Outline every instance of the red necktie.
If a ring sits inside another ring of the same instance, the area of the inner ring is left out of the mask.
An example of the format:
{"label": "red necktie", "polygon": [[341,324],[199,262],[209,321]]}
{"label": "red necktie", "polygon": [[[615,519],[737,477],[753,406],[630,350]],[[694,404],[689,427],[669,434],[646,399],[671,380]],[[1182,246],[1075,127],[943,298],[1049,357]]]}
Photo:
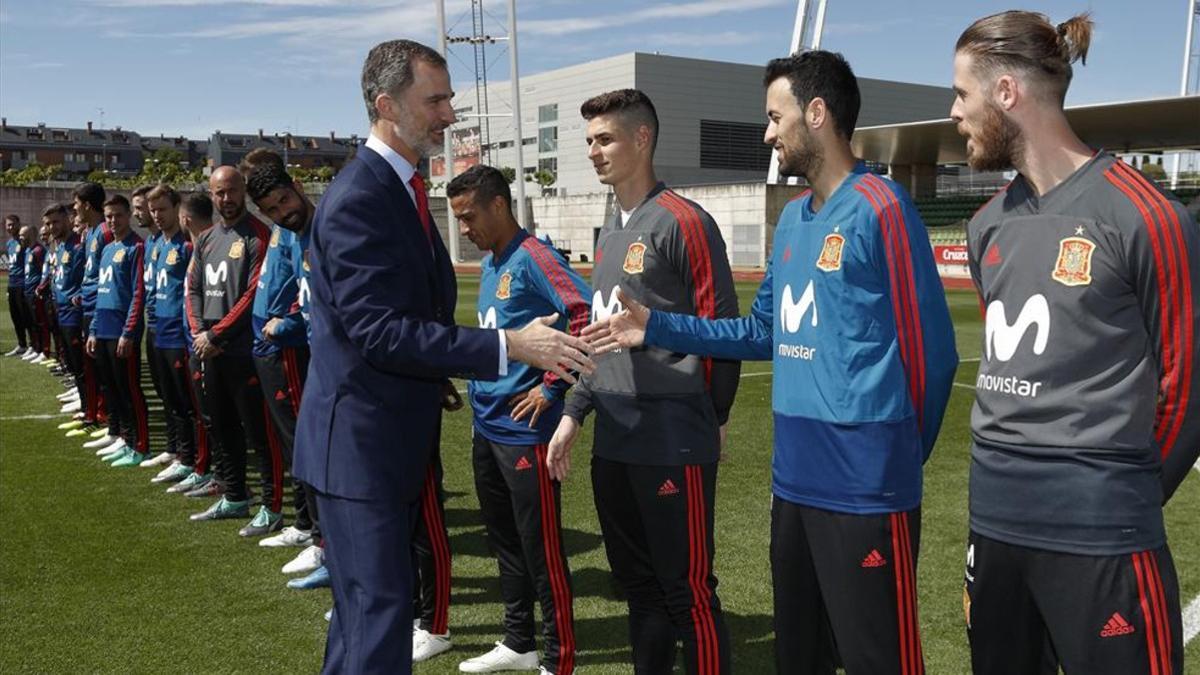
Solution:
{"label": "red necktie", "polygon": [[433,245],[433,230],[432,219],[429,206],[425,183],[422,177],[419,173],[414,173],[409,182],[413,189],[418,212],[424,229],[431,246]]}

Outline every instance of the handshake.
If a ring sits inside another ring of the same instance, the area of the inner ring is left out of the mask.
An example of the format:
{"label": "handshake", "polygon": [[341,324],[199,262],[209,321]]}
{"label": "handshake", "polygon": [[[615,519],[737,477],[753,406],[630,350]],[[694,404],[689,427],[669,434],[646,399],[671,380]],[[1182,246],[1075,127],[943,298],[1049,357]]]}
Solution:
{"label": "handshake", "polygon": [[[643,344],[650,310],[626,295],[623,289],[617,288],[617,296],[623,310],[586,327],[578,338],[551,328],[558,318],[557,314],[536,319],[517,331],[505,331],[509,358],[554,373],[568,382],[576,383],[572,371],[588,375],[595,371],[595,365],[591,357],[619,350],[637,347]],[[546,462],[551,479],[562,481],[570,470],[570,452],[580,429],[580,422],[564,414],[549,444]],[[724,427],[720,432],[724,442]]]}
{"label": "handshake", "polygon": [[650,312],[648,308],[628,297],[623,289],[617,288],[618,298],[623,310],[586,327],[578,338],[552,328],[559,314],[538,318],[518,330],[504,330],[509,358],[555,374],[570,383],[577,382],[574,373],[591,374],[596,368],[591,356],[639,346],[643,343]]}

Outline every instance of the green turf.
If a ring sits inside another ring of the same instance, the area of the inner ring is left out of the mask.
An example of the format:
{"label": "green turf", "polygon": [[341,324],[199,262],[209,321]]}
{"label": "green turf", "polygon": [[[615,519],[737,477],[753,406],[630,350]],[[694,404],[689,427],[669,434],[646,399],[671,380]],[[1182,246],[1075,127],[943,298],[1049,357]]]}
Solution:
{"label": "green turf", "polygon": [[[326,591],[291,592],[278,570],[296,551],[262,549],[235,536],[240,522],[190,524],[185,516],[208,504],[171,495],[148,483],[151,470],[110,468],[53,429],[63,418],[19,420],[14,417],[53,413],[59,388],[43,368],[0,358],[0,670],[7,672],[314,672],[320,664],[330,598]],[[731,421],[729,459],[721,466],[717,502],[716,569],[732,635],[734,669],[742,674],[773,671],[768,541],[771,377],[744,377]],[[955,388],[937,449],[927,466],[919,576],[921,623],[929,673],[962,673],[968,670],[961,602],[965,535],[970,389]],[[469,412],[446,417],[443,445],[454,570],[451,622],[455,650],[417,668],[417,673],[452,673],[460,660],[486,651],[499,636],[500,609],[495,562],[487,555],[469,463]],[[588,673],[630,672],[624,606],[612,593],[586,471],[590,434],[587,430],[576,449],[574,473],[564,485],[564,520],[573,576],[579,665]],[[1200,593],[1200,549],[1193,517],[1200,511],[1200,479],[1191,478],[1167,510],[1185,603]],[[963,358],[978,357],[980,341],[978,306],[972,293],[949,293]],[[460,285],[459,321],[474,324],[475,281],[465,278]],[[11,322],[0,306],[0,350],[12,346]],[[969,361],[961,366],[957,381],[970,385],[978,364]],[[744,309],[748,307],[755,285],[739,284]],[[1186,650],[1191,663],[1200,663],[1199,639]],[[769,364],[746,364],[744,374],[769,371]]]}

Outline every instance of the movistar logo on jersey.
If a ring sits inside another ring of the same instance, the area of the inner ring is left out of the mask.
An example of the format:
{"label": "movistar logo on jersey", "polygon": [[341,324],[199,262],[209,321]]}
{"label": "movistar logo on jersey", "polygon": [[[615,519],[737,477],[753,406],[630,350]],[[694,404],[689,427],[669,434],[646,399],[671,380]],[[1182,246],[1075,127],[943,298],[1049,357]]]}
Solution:
{"label": "movistar logo on jersey", "polygon": [[98,281],[99,285],[111,284],[114,276],[114,271],[111,265],[101,269],[99,274]]}
{"label": "movistar logo on jersey", "polygon": [[592,321],[593,323],[605,320],[614,314],[621,312],[623,308],[619,301],[617,294],[619,287],[615,286],[610,290],[607,302],[606,303],[600,290],[595,290],[592,306]]}
{"label": "movistar logo on jersey", "polygon": [[[1034,336],[1032,351],[1035,356],[1043,355],[1048,343],[1051,322],[1048,302],[1043,294],[1036,294],[1027,299],[1013,322],[1009,323],[1007,312],[1004,303],[998,299],[987,306],[985,321],[985,356],[987,361],[1009,362],[1016,354],[1026,334],[1033,328]],[[977,390],[1035,398],[1043,382],[1032,381],[1013,376],[998,376],[980,373],[977,378]]]}
{"label": "movistar logo on jersey", "polygon": [[497,325],[497,315],[494,307],[488,307],[485,314],[477,312],[478,319],[480,328],[489,329],[496,329]]}
{"label": "movistar logo on jersey", "polygon": [[228,273],[227,261],[222,261],[219,265],[215,267],[210,263],[206,264],[205,271],[206,284],[211,286],[225,283],[227,279]]}
{"label": "movistar logo on jersey", "polygon": [[168,278],[167,271],[164,269],[158,271],[157,277],[155,280],[155,289],[162,289],[166,287],[168,282]]}
{"label": "movistar logo on jersey", "polygon": [[[811,312],[810,326],[816,328],[819,324],[818,310],[815,300],[814,284],[811,279],[798,299],[795,298],[791,285],[785,285],[781,295],[779,313],[780,328],[786,337],[800,332],[806,316]],[[777,350],[779,357],[812,361],[815,357],[817,348],[799,344],[791,344],[780,340]]]}
{"label": "movistar logo on jersey", "polygon": [[1033,350],[1034,355],[1040,355],[1044,352],[1049,338],[1050,318],[1048,303],[1044,295],[1036,294],[1028,299],[1013,323],[1009,325],[1004,303],[998,299],[988,305],[985,322],[985,353],[989,362],[994,356],[998,361],[1007,362],[1014,356],[1020,343],[1030,327],[1036,328]]}
{"label": "movistar logo on jersey", "polygon": [[298,282],[298,292],[297,303],[299,307],[304,308],[308,307],[310,300],[310,291],[307,278],[301,277]]}

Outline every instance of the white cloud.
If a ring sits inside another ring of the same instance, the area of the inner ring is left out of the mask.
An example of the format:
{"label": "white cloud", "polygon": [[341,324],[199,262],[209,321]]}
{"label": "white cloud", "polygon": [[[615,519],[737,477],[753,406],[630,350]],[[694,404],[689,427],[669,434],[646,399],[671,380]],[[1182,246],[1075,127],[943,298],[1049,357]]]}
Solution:
{"label": "white cloud", "polygon": [[756,43],[773,39],[778,40],[780,36],[771,36],[756,32],[746,32],[730,30],[716,33],[702,32],[669,32],[632,35],[630,39],[641,45],[643,49],[660,47],[731,46]]}
{"label": "white cloud", "polygon": [[729,13],[738,13],[776,6],[791,5],[785,0],[743,0],[739,2],[729,2],[725,0],[699,0],[692,2],[660,4],[629,12],[591,17],[573,17],[524,21],[519,23],[518,30],[522,34],[545,35],[562,35],[630,25],[650,20],[675,19],[694,19]]}

